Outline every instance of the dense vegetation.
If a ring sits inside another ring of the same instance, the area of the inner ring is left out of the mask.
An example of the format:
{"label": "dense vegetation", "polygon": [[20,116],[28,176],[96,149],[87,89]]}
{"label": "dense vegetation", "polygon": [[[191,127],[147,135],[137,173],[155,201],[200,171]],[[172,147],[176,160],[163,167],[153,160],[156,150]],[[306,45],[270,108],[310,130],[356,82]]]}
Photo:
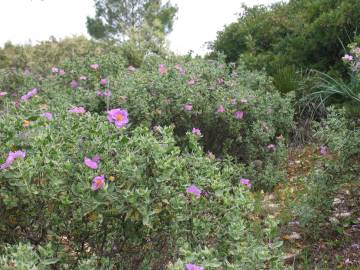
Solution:
{"label": "dense vegetation", "polygon": [[284,2],[276,3],[270,6],[264,6],[244,7],[244,11],[240,15],[237,22],[232,23],[219,32],[217,38],[211,46],[214,52],[221,52],[225,54],[227,62],[242,62],[252,69],[260,69],[264,68],[273,76],[284,76],[297,70],[315,69],[325,72],[329,71],[339,75],[344,75],[345,70],[343,65],[338,60],[345,52],[346,44],[353,42],[360,28],[360,2],[356,0],[291,0]]}
{"label": "dense vegetation", "polygon": [[[258,6],[246,9],[237,22],[225,28],[214,43],[212,57],[175,56],[164,47],[164,36],[171,28],[177,7],[135,0],[125,3],[138,5],[138,24],[121,25],[139,30],[109,29],[98,42],[81,37],[45,41],[35,46],[6,44],[0,51],[0,269],[171,269],[175,270],[234,269],[339,269],[359,266],[360,239],[357,234],[360,223],[359,179],[360,167],[360,129],[359,114],[360,46],[355,42],[343,48],[338,40],[354,39],[346,33],[355,31],[359,25],[357,1],[291,1],[266,7]],[[105,6],[92,21],[101,20],[117,0],[96,1],[98,9]],[[147,26],[160,34],[139,46],[138,38],[144,41]],[[121,21],[128,16],[124,5],[121,14],[116,20]],[[118,35],[128,35],[125,41],[114,40],[115,31]],[[165,23],[154,28],[150,23],[159,22],[162,15]],[[303,68],[311,71],[299,72]]]}

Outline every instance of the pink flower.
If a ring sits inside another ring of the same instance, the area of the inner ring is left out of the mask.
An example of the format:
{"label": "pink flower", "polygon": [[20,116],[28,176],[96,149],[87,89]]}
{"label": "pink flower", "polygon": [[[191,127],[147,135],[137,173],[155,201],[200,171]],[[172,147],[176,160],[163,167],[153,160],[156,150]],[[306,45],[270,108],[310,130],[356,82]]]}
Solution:
{"label": "pink flower", "polygon": [[103,78],[102,80],[101,78],[100,84],[104,86],[107,85],[108,82],[107,79]]}
{"label": "pink flower", "polygon": [[184,109],[187,111],[191,111],[193,109],[193,105],[190,103],[184,105]]}
{"label": "pink flower", "polygon": [[353,56],[349,55],[350,54],[345,54],[342,58],[343,61],[350,62],[353,60]]}
{"label": "pink flower", "polygon": [[93,64],[91,64],[90,67],[91,69],[96,70],[99,68],[99,64],[95,63]]}
{"label": "pink flower", "polygon": [[275,150],[276,146],[273,144],[269,144],[268,146],[267,144],[267,149],[271,150]]}
{"label": "pink flower", "polygon": [[80,76],[79,79],[80,80],[84,81],[88,79],[87,78],[86,76]]}
{"label": "pink flower", "polygon": [[83,107],[75,107],[69,110],[70,113],[82,114],[86,112],[85,108]]}
{"label": "pink flower", "polygon": [[84,159],[84,164],[88,167],[95,170],[95,168],[96,170],[98,166],[97,162],[86,157]]}
{"label": "pink flower", "polygon": [[35,88],[33,89],[26,94],[21,97],[21,100],[25,100],[24,101],[29,99],[33,96],[37,94],[38,90]]}
{"label": "pink flower", "polygon": [[92,185],[91,187],[93,191],[103,188],[105,185],[105,179],[104,175],[99,175],[101,176],[97,176],[93,178]]}
{"label": "pink flower", "polygon": [[190,85],[194,85],[195,84],[195,80],[193,79],[191,79],[187,81],[187,84]]}
{"label": "pink flower", "polygon": [[51,112],[46,112],[42,114],[41,115],[41,116],[47,118],[48,120],[52,120],[53,118],[53,116]]}
{"label": "pink flower", "polygon": [[177,69],[181,75],[185,75],[186,71],[185,70],[180,64],[176,64],[175,67],[176,71]]}
{"label": "pink flower", "polygon": [[223,105],[221,105],[217,108],[217,112],[220,113],[226,112],[225,111],[225,109]]}
{"label": "pink flower", "polygon": [[64,75],[65,73],[66,72],[62,69],[60,69],[59,72],[60,75]]}
{"label": "pink flower", "polygon": [[196,186],[194,185],[189,186],[186,190],[187,193],[189,193],[193,194],[196,198],[200,198],[201,194],[201,190]]}
{"label": "pink flower", "polygon": [[5,92],[0,92],[0,97],[3,96],[7,95],[9,93]]}
{"label": "pink flower", "polygon": [[79,85],[77,81],[76,80],[72,80],[70,84],[70,86],[73,90],[74,89],[78,88]]}
{"label": "pink flower", "polygon": [[247,186],[249,188],[251,188],[251,181],[248,179],[241,178],[240,180],[240,184]]}
{"label": "pink flower", "polygon": [[162,75],[166,73],[167,71],[167,70],[164,64],[160,64],[159,67],[159,73]]}
{"label": "pink flower", "polygon": [[11,165],[15,160],[19,158],[24,159],[26,155],[26,152],[22,151],[18,151],[12,152],[10,151],[6,160],[0,167],[0,169],[5,169],[11,166]]}
{"label": "pink flower", "polygon": [[136,70],[136,68],[131,65],[128,67],[128,71],[131,72],[135,72]]}
{"label": "pink flower", "polygon": [[108,97],[110,97],[112,94],[113,93],[109,90],[103,92],[103,96]]}
{"label": "pink flower", "polygon": [[196,128],[193,128],[192,131],[193,134],[199,136],[201,136],[201,132],[200,129]]}
{"label": "pink flower", "polygon": [[60,70],[56,67],[52,67],[51,69],[52,73],[58,73],[59,71]]}
{"label": "pink flower", "polygon": [[190,264],[186,264],[186,270],[204,270],[204,267],[189,263]]}
{"label": "pink flower", "polygon": [[327,155],[328,153],[328,148],[325,146],[320,146],[320,154],[323,155]]}
{"label": "pink flower", "polygon": [[101,159],[100,155],[96,154],[97,155],[93,156],[92,161],[98,163]]}
{"label": "pink flower", "polygon": [[125,126],[128,122],[128,113],[126,110],[119,108],[108,111],[108,113],[107,118],[110,123],[114,123],[117,128],[121,128]]}
{"label": "pink flower", "polygon": [[97,91],[97,96],[98,96],[102,97],[100,96],[109,97],[112,95],[112,92],[109,90],[102,92],[101,91]]}
{"label": "pink flower", "polygon": [[243,119],[244,115],[244,112],[242,111],[236,111],[234,114],[235,118],[239,119]]}
{"label": "pink flower", "polygon": [[222,78],[218,78],[217,80],[218,84],[224,84],[224,79]]}

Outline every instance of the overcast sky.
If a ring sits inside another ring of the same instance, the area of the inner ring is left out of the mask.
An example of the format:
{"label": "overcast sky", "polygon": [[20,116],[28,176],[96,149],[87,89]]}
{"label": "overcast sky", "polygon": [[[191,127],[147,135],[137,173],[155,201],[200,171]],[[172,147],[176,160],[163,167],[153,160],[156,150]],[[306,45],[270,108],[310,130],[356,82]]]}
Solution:
{"label": "overcast sky", "polygon": [[[29,43],[31,39],[33,44],[42,40],[46,40],[52,35],[58,38],[74,35],[87,34],[85,24],[87,16],[94,16],[94,0],[0,0],[0,47],[9,40],[15,43]],[[222,30],[224,25],[228,24],[236,20],[236,13],[240,13],[242,1],[247,5],[262,4],[268,4],[276,2],[278,0],[176,0],[171,0],[172,3],[178,5],[179,9],[173,32],[169,35],[170,47],[176,53],[183,54],[191,50],[201,54],[205,51],[204,43],[215,39],[217,31]]]}

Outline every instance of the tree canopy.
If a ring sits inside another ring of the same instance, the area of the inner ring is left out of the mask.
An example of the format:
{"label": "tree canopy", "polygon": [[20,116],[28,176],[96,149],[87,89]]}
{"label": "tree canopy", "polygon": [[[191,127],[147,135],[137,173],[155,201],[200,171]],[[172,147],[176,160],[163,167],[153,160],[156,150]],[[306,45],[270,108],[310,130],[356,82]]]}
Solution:
{"label": "tree canopy", "polygon": [[225,27],[223,31],[218,32],[217,39],[210,45],[214,53],[221,52],[225,54],[228,62],[235,62],[243,60],[250,66],[254,68],[261,68],[265,66],[270,75],[276,73],[279,68],[293,66],[299,69],[313,68],[325,71],[333,70],[342,71],[338,61],[345,51],[343,45],[353,41],[360,26],[360,1],[356,0],[291,0],[287,3],[278,3],[268,6],[243,7],[244,9],[237,21]]}
{"label": "tree canopy", "polygon": [[152,32],[158,32],[165,35],[172,31],[173,24],[177,11],[177,7],[168,2],[163,5],[161,4],[161,0],[95,0],[95,4],[96,14],[94,18],[88,17],[87,20],[87,28],[90,35],[96,39],[104,39],[122,42],[129,38],[134,32],[138,32],[143,28],[150,28]]}

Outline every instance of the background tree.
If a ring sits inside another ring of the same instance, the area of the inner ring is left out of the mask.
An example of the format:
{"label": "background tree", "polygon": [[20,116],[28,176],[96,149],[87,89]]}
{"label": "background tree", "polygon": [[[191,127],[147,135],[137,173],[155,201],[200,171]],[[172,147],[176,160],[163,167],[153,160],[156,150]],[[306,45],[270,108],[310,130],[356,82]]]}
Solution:
{"label": "background tree", "polygon": [[344,66],[338,60],[344,53],[344,47],[342,43],[346,44],[353,41],[360,26],[360,1],[356,0],[291,0],[287,3],[277,3],[267,7],[263,6],[245,7],[240,15],[237,22],[232,23],[222,31],[218,32],[217,38],[212,44],[213,53],[223,52],[228,62],[244,61],[249,67],[260,69],[264,67],[272,75],[293,69],[295,70],[312,68],[327,72],[342,74],[346,72]]}
{"label": "background tree", "polygon": [[163,5],[161,4],[161,0],[95,0],[96,14],[94,18],[87,17],[87,28],[90,35],[96,39],[104,39],[113,40],[119,42],[123,42],[129,38],[135,32],[139,31],[143,28],[150,27],[152,32],[157,31],[165,35],[171,32],[176,13],[178,9],[169,2]]}

